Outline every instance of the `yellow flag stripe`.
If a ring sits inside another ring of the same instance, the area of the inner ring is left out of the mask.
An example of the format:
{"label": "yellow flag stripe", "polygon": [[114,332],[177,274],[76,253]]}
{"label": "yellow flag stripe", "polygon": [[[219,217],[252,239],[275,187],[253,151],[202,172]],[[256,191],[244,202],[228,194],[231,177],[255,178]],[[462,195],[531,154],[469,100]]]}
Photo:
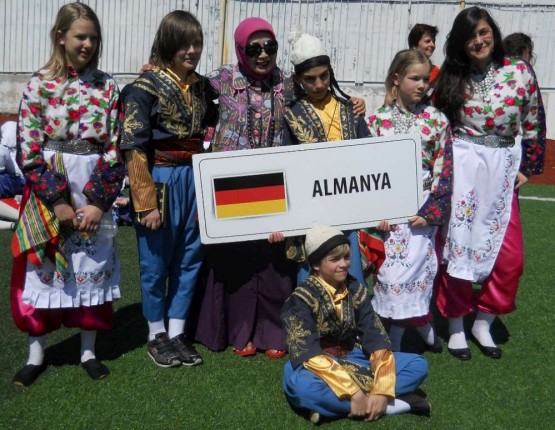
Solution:
{"label": "yellow flag stripe", "polygon": [[277,200],[271,200],[258,202],[223,205],[216,206],[216,216],[218,219],[229,218],[244,217],[262,215],[266,215],[278,213],[282,213],[287,211],[286,203],[286,199],[281,199]]}

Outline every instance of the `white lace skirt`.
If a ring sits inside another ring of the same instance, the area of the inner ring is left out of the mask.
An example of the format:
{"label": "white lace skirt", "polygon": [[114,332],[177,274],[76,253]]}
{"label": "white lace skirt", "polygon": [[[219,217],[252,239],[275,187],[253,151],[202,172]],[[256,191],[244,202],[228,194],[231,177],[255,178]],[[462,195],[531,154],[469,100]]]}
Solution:
{"label": "white lace skirt", "polygon": [[[69,263],[67,269],[62,273],[57,271],[54,263],[46,258],[41,266],[35,266],[28,262],[24,292],[22,298],[25,303],[37,308],[69,308],[100,305],[120,297],[120,268],[116,253],[115,241],[111,234],[105,232],[101,229],[95,233],[87,233],[75,232],[65,240],[65,248]],[[70,154],[64,154],[63,158],[70,184],[71,192],[76,208],[86,206],[86,199],[81,191],[88,180],[100,155],[81,156]],[[111,210],[103,215],[104,219],[111,220]],[[46,150],[45,157],[51,157],[54,152]]]}

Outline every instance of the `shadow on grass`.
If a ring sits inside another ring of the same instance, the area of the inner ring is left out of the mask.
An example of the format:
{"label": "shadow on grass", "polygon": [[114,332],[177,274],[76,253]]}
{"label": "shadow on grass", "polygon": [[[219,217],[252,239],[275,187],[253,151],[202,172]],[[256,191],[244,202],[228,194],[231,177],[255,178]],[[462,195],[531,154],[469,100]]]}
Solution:
{"label": "shadow on grass", "polygon": [[[427,349],[424,342],[418,333],[415,328],[407,328],[402,343],[402,351],[412,353],[423,354]],[[437,335],[443,342],[445,351],[450,336],[449,331],[448,320],[440,315],[433,300],[430,307],[432,314],[432,324]],[[506,326],[499,317],[494,320],[491,329],[491,333],[493,338],[497,345],[503,345],[507,343],[510,336]],[[468,342],[471,342],[471,329],[477,313],[473,313],[464,317],[464,327]]]}
{"label": "shadow on grass", "polygon": [[[114,360],[126,353],[135,349],[143,347],[146,343],[148,331],[147,326],[142,314],[141,303],[136,303],[119,309],[114,314],[114,322],[113,329],[108,332],[99,332],[97,336],[96,345],[96,356],[101,360]],[[80,363],[80,333],[77,334],[61,342],[51,346],[46,351],[46,359],[48,364],[53,366],[74,365]]]}

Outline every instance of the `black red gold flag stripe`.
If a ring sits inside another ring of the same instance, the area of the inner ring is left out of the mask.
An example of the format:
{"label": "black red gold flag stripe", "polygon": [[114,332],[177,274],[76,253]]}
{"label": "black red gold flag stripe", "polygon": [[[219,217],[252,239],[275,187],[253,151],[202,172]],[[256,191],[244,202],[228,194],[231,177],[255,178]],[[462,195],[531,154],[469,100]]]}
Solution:
{"label": "black red gold flag stripe", "polygon": [[271,173],[217,178],[213,178],[213,184],[216,213],[216,219],[247,217],[274,214],[287,212],[286,195],[284,172],[275,172]]}

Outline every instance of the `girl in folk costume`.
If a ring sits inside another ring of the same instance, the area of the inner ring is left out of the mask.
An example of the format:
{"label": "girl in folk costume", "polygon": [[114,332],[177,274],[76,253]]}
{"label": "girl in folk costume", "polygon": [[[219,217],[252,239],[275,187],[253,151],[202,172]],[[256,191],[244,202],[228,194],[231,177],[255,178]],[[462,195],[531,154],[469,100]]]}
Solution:
{"label": "girl in folk costume", "polygon": [[385,241],[386,257],[377,274],[372,302],[375,310],[382,318],[391,319],[390,337],[393,351],[399,351],[405,327],[412,326],[416,328],[430,350],[438,353],[442,351],[442,347],[430,323],[431,317],[429,306],[438,265],[435,250],[435,238],[437,227],[445,221],[448,216],[453,170],[451,132],[447,118],[438,110],[422,101],[429,87],[429,75],[431,64],[425,53],[419,50],[404,50],[397,53],[389,69],[385,84],[387,96],[394,102],[383,106],[369,117],[370,132],[377,137],[405,133],[418,133],[421,137],[422,146],[424,202],[418,213],[409,219],[408,223],[392,226],[391,231],[387,222],[381,222],[378,228],[388,232]]}
{"label": "girl in folk costume", "polygon": [[[124,112],[121,149],[125,151],[132,201],[136,217],[135,225],[138,243],[143,312],[149,327],[147,350],[149,355],[157,365],[162,367],[191,366],[202,363],[202,358],[184,332],[185,325],[203,258],[198,224],[196,199],[191,161],[192,155],[204,151],[203,143],[204,129],[217,119],[208,81],[195,72],[203,47],[203,35],[201,25],[193,15],[185,11],[175,10],[164,17],[155,36],[150,61],[153,67],[124,89],[122,96]],[[165,203],[158,198],[157,190],[165,195]],[[166,316],[169,320],[167,330],[164,320]]]}
{"label": "girl in folk costume", "polygon": [[27,363],[13,378],[13,383],[26,386],[31,384],[47,366],[44,360],[46,334],[62,326],[81,328],[81,364],[92,379],[101,379],[109,374],[109,369],[95,357],[96,330],[109,330],[112,325],[112,301],[120,297],[119,282],[120,275],[113,234],[99,226],[111,220],[110,209],[121,187],[124,171],[116,146],[117,102],[119,94],[115,81],[97,68],[102,42],[100,25],[97,16],[88,6],[81,3],[70,3],[60,9],[50,35],[53,45],[53,53],[47,64],[31,78],[25,89],[19,112],[18,137],[18,161],[27,181],[23,197],[21,217],[13,240],[14,262],[12,277],[12,311],[17,327],[29,333],[30,354]]}
{"label": "girl in folk costume", "polygon": [[[291,61],[294,67],[294,79],[298,99],[290,108],[286,109],[284,117],[286,124],[283,141],[284,145],[312,143],[355,139],[369,136],[368,128],[363,117],[354,114],[351,98],[341,90],[335,78],[329,57],[322,42],[317,38],[311,35],[293,31],[288,39],[291,45]],[[362,266],[357,231],[352,231],[347,233],[351,245],[352,261],[350,272],[359,282],[366,284]],[[305,263],[300,266],[297,282],[301,283],[309,274],[310,268],[304,257]]]}
{"label": "girl in folk costume", "polygon": [[[444,265],[440,268],[437,303],[440,313],[448,318],[450,331],[449,352],[463,361],[471,358],[463,326],[463,317],[478,309],[472,332],[478,346],[485,355],[494,358],[501,357],[501,349],[497,347],[490,333],[490,326],[497,315],[511,313],[515,308],[515,299],[523,265],[522,231],[519,213],[517,191],[532,175],[541,173],[543,169],[545,138],[545,124],[541,113],[542,106],[533,72],[529,65],[520,59],[505,57],[499,28],[486,10],[473,6],[461,12],[455,19],[446,44],[446,57],[434,90],[435,105],[447,115],[453,127],[454,181],[450,216],[443,251]],[[524,132],[521,147],[514,145],[521,126]],[[473,282],[481,284],[481,290],[475,299],[472,286]]]}

